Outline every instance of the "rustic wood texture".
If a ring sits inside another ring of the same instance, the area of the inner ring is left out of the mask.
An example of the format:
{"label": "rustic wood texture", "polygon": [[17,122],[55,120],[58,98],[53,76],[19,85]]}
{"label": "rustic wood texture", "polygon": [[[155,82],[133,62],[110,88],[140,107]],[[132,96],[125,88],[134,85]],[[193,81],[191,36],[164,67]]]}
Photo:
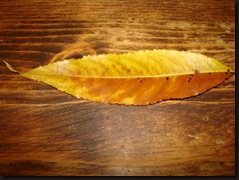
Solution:
{"label": "rustic wood texture", "polygon": [[87,54],[118,53],[149,49],[169,49],[184,50],[201,53],[217,59],[235,70],[235,36],[234,1],[214,0],[146,0],[139,0],[135,1],[125,0],[58,0],[51,1],[41,0],[22,1],[12,0],[0,0],[0,7],[0,175],[6,176],[11,175],[172,175],[193,175],[197,176],[206,175],[212,176],[216,175],[235,176],[235,77],[230,78],[217,87],[198,96],[182,100],[171,100],[147,106],[131,106],[103,104],[75,98],[44,84],[29,80],[11,72],[4,65],[3,60],[8,62],[19,71],[25,71],[67,57],[81,57]]}

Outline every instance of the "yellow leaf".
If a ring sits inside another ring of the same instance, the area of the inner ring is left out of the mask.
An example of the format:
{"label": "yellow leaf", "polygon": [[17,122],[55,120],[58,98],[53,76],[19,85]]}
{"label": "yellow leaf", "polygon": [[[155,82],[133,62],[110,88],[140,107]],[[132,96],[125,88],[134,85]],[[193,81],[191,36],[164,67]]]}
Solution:
{"label": "yellow leaf", "polygon": [[[218,85],[235,73],[230,68],[216,60],[200,54],[181,51],[169,50],[147,50],[123,54],[110,54],[89,56],[85,56],[80,59],[71,59],[48,64],[34,69],[24,73],[20,73],[21,76],[46,83],[60,90],[70,94],[76,97],[100,102],[114,104],[137,105],[143,105],[152,104],[163,100],[172,99],[180,99],[200,94]],[[10,65],[6,63],[7,67],[12,71],[16,71]]]}

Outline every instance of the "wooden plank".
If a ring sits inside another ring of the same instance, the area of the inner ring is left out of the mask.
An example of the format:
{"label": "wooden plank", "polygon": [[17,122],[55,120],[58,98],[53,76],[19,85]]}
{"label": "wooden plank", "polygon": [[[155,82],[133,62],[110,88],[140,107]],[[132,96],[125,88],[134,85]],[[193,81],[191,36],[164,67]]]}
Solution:
{"label": "wooden plank", "polygon": [[[42,83],[31,81],[11,72],[0,61],[0,174],[4,176],[13,175],[181,175],[235,176],[235,77],[230,78],[219,86],[198,96],[182,100],[170,100],[148,106],[134,106],[112,105],[97,103],[75,98]],[[61,52],[65,50],[71,51],[71,56],[81,57],[88,54],[119,53],[147,49],[175,49],[201,53],[217,59],[235,70],[235,34],[234,1],[195,0],[169,1],[164,0],[132,1],[127,0],[113,1],[109,0],[99,1],[60,0],[52,1],[41,0],[23,1],[2,1],[0,3],[0,60],[8,62],[19,71],[24,71],[70,56]]]}

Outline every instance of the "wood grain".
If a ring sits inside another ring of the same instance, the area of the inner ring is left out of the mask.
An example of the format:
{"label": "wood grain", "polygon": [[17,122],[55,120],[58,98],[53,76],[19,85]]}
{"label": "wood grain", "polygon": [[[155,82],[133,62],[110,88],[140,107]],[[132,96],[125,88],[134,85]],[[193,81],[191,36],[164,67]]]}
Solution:
{"label": "wood grain", "polygon": [[[102,104],[75,98],[42,83],[31,81],[11,72],[0,61],[0,174],[4,176],[15,175],[155,175],[200,176],[204,175],[213,176],[235,176],[235,77],[230,78],[219,86],[198,96],[182,100],[166,101],[153,105],[136,107],[132,106]],[[88,54],[117,53],[148,49],[166,49],[187,50],[191,52],[198,52],[217,59],[235,70],[235,36],[234,1],[196,0],[174,0],[170,1],[162,0],[133,1],[125,0],[114,1],[110,0],[67,0],[48,1],[44,0],[20,1],[14,0],[10,1],[0,0],[0,60],[9,62],[13,67],[20,71],[25,71],[67,57],[81,57]],[[68,54],[61,53],[67,49]]]}

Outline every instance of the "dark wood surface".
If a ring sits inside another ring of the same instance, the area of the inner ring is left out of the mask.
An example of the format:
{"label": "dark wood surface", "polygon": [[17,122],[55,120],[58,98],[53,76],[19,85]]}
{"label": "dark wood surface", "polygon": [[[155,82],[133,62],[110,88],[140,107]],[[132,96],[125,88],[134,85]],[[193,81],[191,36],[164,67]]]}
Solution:
{"label": "dark wood surface", "polygon": [[232,77],[217,87],[198,96],[182,100],[171,100],[147,106],[131,106],[102,104],[75,98],[42,83],[35,82],[22,77],[9,71],[2,61],[8,61],[16,70],[25,71],[69,56],[80,57],[87,54],[118,53],[149,49],[175,49],[201,53],[217,59],[235,70],[235,36],[234,1],[214,0],[146,0],[131,1],[127,0],[57,0],[52,1],[40,0],[22,1],[12,0],[0,0],[0,7],[0,175],[4,176],[11,175],[186,175],[235,176],[235,77]]}

